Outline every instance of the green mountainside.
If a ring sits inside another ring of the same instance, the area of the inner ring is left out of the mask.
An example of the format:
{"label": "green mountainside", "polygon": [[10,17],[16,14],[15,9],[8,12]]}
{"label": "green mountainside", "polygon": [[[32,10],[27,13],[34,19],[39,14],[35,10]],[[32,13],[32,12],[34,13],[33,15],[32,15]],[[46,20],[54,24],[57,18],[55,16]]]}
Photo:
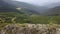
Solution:
{"label": "green mountainside", "polygon": [[[2,1],[3,0],[0,0],[0,23],[37,23],[46,24],[50,22],[51,21],[57,21],[55,22],[60,23],[59,19],[60,21],[60,16],[56,16],[57,15],[59,15],[60,11],[60,7],[57,7],[49,9],[46,13],[43,14],[46,15],[46,14],[50,16],[42,16],[38,13],[33,10],[31,10],[27,9],[14,6]],[[51,16],[54,15],[55,15],[55,16]],[[3,2],[3,3],[2,4],[2,2]]]}

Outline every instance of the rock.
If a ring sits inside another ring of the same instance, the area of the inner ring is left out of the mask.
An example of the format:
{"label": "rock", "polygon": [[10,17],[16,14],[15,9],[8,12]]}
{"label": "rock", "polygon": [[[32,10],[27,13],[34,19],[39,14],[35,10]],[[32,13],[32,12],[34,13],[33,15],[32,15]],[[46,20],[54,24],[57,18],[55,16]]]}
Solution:
{"label": "rock", "polygon": [[[52,29],[48,28],[46,24],[41,25],[43,24],[26,24],[25,27],[20,27],[22,26],[18,27],[14,24],[10,24],[6,26],[1,30],[1,34],[58,34],[56,32],[60,32],[60,30],[58,31],[59,30],[56,31],[56,29]],[[60,33],[59,33],[59,34],[60,34]]]}

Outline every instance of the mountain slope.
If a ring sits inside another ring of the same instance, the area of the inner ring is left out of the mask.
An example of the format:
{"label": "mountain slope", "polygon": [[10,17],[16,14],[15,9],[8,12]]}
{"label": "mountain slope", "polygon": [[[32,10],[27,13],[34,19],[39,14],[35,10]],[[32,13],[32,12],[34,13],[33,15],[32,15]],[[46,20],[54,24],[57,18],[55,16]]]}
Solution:
{"label": "mountain slope", "polygon": [[[25,13],[30,14],[39,14],[37,12],[33,12],[32,10],[22,8],[20,9],[23,9],[21,10],[19,10],[16,9],[16,8],[20,8],[21,7],[19,7],[11,4],[4,0],[0,0],[0,12],[13,12],[22,13],[27,14]],[[14,1],[10,2],[12,3]],[[24,12],[21,11],[24,10],[22,11],[26,11]]]}
{"label": "mountain slope", "polygon": [[56,7],[50,9],[45,12],[46,15],[56,16],[60,15],[60,6],[56,6]]}
{"label": "mountain slope", "polygon": [[38,6],[27,3],[23,2],[18,1],[20,2],[16,1],[10,1],[6,0],[5,2],[6,2],[17,7],[22,8],[23,8],[31,10],[35,12],[41,13],[45,10],[48,8],[43,6]]}

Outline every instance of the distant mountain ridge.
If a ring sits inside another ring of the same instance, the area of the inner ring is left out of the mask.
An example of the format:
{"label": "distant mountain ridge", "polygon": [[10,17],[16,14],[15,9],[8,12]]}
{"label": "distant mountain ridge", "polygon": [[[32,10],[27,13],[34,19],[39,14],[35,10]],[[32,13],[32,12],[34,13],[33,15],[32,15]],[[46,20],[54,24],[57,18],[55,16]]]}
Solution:
{"label": "distant mountain ridge", "polygon": [[43,11],[47,9],[47,7],[42,6],[38,6],[31,4],[23,2],[13,1],[8,1],[6,0],[6,2],[17,7],[28,9],[34,11],[39,12],[37,13],[42,13]]}
{"label": "distant mountain ridge", "polygon": [[47,10],[44,15],[55,16],[59,16],[60,14],[60,6],[57,6],[53,8]]}
{"label": "distant mountain ridge", "polygon": [[57,3],[54,3],[46,5],[45,6],[49,8],[53,8],[57,6],[60,6],[60,2],[55,2]]}
{"label": "distant mountain ridge", "polygon": [[[15,1],[9,0],[0,0],[0,12],[3,12],[1,11],[6,12],[15,12],[28,14],[34,14],[45,15],[45,13],[48,15],[46,12],[50,13],[49,12],[55,13],[51,11],[57,11],[55,10],[59,11],[58,10],[54,8],[60,6],[60,3],[59,5],[60,2],[59,2],[51,4],[44,6],[36,6],[28,3]],[[20,11],[15,8],[22,8],[22,10],[20,10]]]}
{"label": "distant mountain ridge", "polygon": [[[0,0],[0,12],[13,12],[24,13],[31,14],[29,13],[33,14],[37,14],[35,13],[39,14],[37,12],[33,12],[32,10],[22,8],[23,9],[20,11],[15,8],[19,8],[21,7],[18,7],[12,4],[8,3],[10,1],[6,2],[4,0]],[[22,10],[25,11],[26,12],[22,12]],[[13,2],[12,0],[11,3]],[[27,11],[28,11],[28,12],[27,13]]]}

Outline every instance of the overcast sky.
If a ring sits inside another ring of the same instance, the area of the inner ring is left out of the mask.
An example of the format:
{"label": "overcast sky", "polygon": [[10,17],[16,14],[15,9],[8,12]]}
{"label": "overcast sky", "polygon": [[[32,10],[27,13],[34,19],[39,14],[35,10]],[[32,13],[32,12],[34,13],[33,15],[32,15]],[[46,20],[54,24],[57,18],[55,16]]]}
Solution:
{"label": "overcast sky", "polygon": [[40,5],[45,5],[53,3],[60,2],[60,0],[15,0],[18,1],[27,2],[28,3]]}

